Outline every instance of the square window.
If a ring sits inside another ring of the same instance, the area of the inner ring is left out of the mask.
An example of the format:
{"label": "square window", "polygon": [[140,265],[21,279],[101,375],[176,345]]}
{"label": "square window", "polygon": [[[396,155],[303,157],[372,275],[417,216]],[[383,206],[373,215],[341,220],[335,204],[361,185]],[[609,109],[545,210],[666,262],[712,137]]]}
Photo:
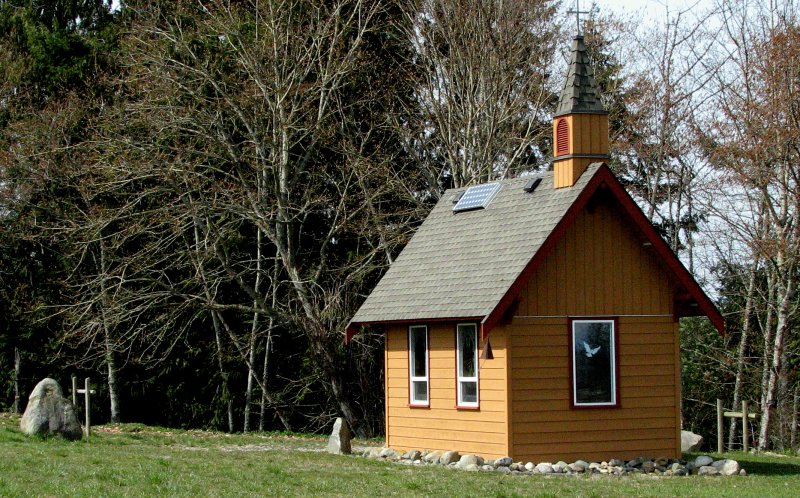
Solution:
{"label": "square window", "polygon": [[617,391],[617,367],[616,363],[615,320],[587,320],[571,320],[571,334],[572,402],[574,407],[585,407],[618,406]]}

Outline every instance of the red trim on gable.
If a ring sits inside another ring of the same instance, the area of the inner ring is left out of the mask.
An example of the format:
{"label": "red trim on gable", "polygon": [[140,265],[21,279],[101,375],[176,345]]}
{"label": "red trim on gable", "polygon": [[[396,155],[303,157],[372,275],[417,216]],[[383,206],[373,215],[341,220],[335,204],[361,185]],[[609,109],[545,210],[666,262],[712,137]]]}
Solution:
{"label": "red trim on gable", "polygon": [[724,334],[724,319],[713,303],[688,271],[667,245],[635,202],[625,190],[604,162],[556,226],[493,310],[481,323],[481,331],[484,339],[501,320],[535,272],[549,255],[599,188],[606,189],[612,193],[625,212],[648,240],[666,266],[691,297],[697,302],[699,308],[711,321],[720,334]]}

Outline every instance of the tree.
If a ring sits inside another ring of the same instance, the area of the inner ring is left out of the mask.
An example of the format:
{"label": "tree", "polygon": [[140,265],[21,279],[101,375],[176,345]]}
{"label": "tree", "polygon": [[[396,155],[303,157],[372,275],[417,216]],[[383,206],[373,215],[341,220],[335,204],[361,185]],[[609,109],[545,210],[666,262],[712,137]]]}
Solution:
{"label": "tree", "polygon": [[413,82],[415,93],[414,105],[401,116],[398,125],[406,137],[406,148],[427,174],[431,191],[437,196],[439,188],[456,187],[508,177],[517,173],[541,168],[550,161],[551,136],[550,111],[554,101],[549,79],[559,33],[556,21],[556,3],[548,0],[530,2],[486,0],[425,0],[406,10],[410,19],[405,34],[414,49],[408,68],[408,78]]}

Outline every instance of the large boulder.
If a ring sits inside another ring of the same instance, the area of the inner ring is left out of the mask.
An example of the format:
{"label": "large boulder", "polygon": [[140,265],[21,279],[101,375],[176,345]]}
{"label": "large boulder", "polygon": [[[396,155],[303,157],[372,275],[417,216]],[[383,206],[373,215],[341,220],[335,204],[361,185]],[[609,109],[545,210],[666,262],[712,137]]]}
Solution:
{"label": "large boulder", "polygon": [[329,438],[327,446],[327,452],[334,454],[351,454],[351,434],[347,423],[340,417],[335,420],[332,432]]}
{"label": "large boulder", "polygon": [[27,406],[20,423],[20,428],[25,434],[43,436],[60,435],[70,440],[80,439],[82,435],[82,430],[76,415],[73,403],[64,397],[60,386],[54,379],[46,378],[37,384],[29,397]]}
{"label": "large boulder", "polygon": [[702,436],[693,433],[689,431],[681,430],[681,452],[694,452],[699,451],[702,445],[703,441]]}

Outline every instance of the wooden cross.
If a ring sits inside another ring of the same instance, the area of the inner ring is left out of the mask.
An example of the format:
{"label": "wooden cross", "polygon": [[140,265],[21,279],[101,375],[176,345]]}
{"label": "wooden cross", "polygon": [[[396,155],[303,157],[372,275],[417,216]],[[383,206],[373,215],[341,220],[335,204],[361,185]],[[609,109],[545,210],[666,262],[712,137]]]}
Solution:
{"label": "wooden cross", "polygon": [[567,14],[575,14],[576,17],[577,35],[581,35],[581,30],[580,15],[583,14],[587,14],[587,15],[591,14],[591,11],[580,11],[580,0],[575,0],[575,10],[568,10]]}

